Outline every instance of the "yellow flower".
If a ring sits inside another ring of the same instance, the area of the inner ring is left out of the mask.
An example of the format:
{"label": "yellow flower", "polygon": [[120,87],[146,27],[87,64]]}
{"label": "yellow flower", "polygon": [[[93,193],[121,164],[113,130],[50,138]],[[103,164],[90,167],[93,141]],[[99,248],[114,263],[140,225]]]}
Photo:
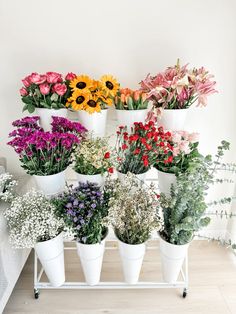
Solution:
{"label": "yellow flower", "polygon": [[71,107],[75,110],[77,111],[79,110],[83,110],[85,108],[86,102],[90,99],[90,95],[89,91],[85,90],[80,90],[78,89],[73,92],[71,97],[67,100],[71,103]]}
{"label": "yellow flower", "polygon": [[90,90],[92,93],[97,91],[99,89],[99,85],[100,85],[99,81],[93,80],[93,83],[91,87],[90,86]]}
{"label": "yellow flower", "polygon": [[78,76],[70,82],[70,86],[72,89],[73,90],[78,90],[76,89],[83,90],[88,89],[92,87],[93,85],[93,81],[89,76],[85,75],[81,75],[79,76]]}
{"label": "yellow flower", "polygon": [[85,110],[89,113],[91,114],[95,112],[100,112],[101,110],[101,108],[98,102],[98,100],[96,96],[95,95],[93,96],[91,95],[89,99],[86,102],[84,109]]}
{"label": "yellow flower", "polygon": [[117,93],[119,89],[119,84],[118,82],[113,76],[109,75],[103,75],[100,80],[101,82],[101,86],[104,91],[105,91],[107,96],[112,95],[110,96],[115,96]]}

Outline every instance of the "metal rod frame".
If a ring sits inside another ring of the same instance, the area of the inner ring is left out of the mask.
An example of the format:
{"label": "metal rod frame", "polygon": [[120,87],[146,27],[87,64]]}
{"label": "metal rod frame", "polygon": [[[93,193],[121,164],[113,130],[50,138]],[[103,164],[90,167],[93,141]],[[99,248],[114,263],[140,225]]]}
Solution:
{"label": "metal rod frame", "polygon": [[[34,288],[35,298],[38,298],[39,290],[44,289],[88,289],[86,290],[95,289],[139,289],[174,288],[183,288],[183,296],[184,298],[187,294],[189,281],[188,283],[188,255],[186,255],[181,272],[182,282],[181,280],[174,283],[158,282],[149,281],[139,282],[133,285],[122,282],[117,281],[113,282],[114,281],[105,282],[101,281],[98,285],[92,286],[87,285],[85,282],[66,282],[59,287],[52,287],[49,282],[40,282],[44,270],[42,266],[38,274],[38,258],[36,252],[34,252]],[[118,246],[106,246],[104,250],[111,250],[118,249]],[[70,247],[65,246],[63,250],[76,250],[76,246],[68,246]],[[157,246],[147,246],[146,248],[149,250],[157,249]],[[116,241],[113,239],[108,239],[107,242]],[[70,242],[71,243],[75,241],[65,241],[66,243]]]}

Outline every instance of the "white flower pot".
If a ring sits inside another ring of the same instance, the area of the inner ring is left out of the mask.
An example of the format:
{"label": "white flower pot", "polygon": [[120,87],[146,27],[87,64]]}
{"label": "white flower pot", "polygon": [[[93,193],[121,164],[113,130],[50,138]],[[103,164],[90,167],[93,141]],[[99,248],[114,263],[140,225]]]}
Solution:
{"label": "white flower pot", "polygon": [[92,132],[92,135],[95,137],[104,137],[106,132],[107,114],[108,110],[106,109],[102,110],[100,111],[102,112],[95,112],[91,114],[83,110],[78,111],[78,118],[80,123],[90,132]]}
{"label": "white flower pot", "polygon": [[182,266],[187,253],[188,249],[190,243],[189,243],[182,245],[175,245],[167,242],[160,237],[160,251],[162,267],[162,271],[163,279],[165,282],[172,283],[176,282],[177,280]]}
{"label": "white flower pot", "polygon": [[[142,185],[145,181],[146,176],[147,172],[140,174],[135,174],[136,177],[139,183]],[[125,183],[126,179],[126,176],[127,174],[122,173],[118,171],[117,172],[118,177],[121,182],[121,183]]]}
{"label": "white flower pot", "polygon": [[85,278],[87,284],[92,286],[98,284],[100,280],[101,271],[104,252],[105,246],[105,239],[104,239],[100,242],[102,243],[90,244],[84,244],[77,242],[76,241],[77,248],[77,252],[80,258],[81,263]]}
{"label": "white flower pot", "polygon": [[103,186],[104,184],[104,176],[100,175],[102,174],[92,175],[87,175],[76,173],[78,182],[86,183],[87,182],[97,183],[99,186]]}
{"label": "white flower pot", "polygon": [[53,195],[64,191],[65,185],[65,171],[62,171],[62,172],[52,175],[47,175],[43,176],[35,175],[33,176],[35,179],[38,189],[42,191],[45,195]]}
{"label": "white flower pot", "polygon": [[52,116],[56,116],[66,118],[67,116],[67,109],[61,108],[63,109],[52,109],[40,108],[36,108],[34,113],[40,117],[40,125],[44,130],[45,131],[51,131],[51,128]]}
{"label": "white flower pot", "polygon": [[163,127],[166,130],[176,131],[183,130],[184,128],[185,123],[188,111],[188,109],[164,109],[160,118],[159,121],[158,125]]}
{"label": "white flower pot", "polygon": [[42,242],[38,242],[35,246],[35,250],[38,257],[48,278],[50,282],[53,287],[58,287],[62,285],[65,281],[65,275],[64,258],[63,237],[63,233],[60,233],[58,236],[50,240]]}
{"label": "white flower pot", "polygon": [[127,131],[130,132],[132,127],[134,126],[134,122],[140,122],[144,123],[147,115],[148,109],[136,110],[120,110],[116,109],[117,118],[118,122],[118,126],[127,126]]}
{"label": "white flower pot", "polygon": [[123,242],[118,239],[119,249],[120,254],[122,262],[123,271],[125,280],[128,284],[136,284],[138,281],[146,248],[145,243],[133,245],[127,244]]}
{"label": "white flower pot", "polygon": [[176,184],[176,175],[171,173],[166,173],[159,170],[157,170],[158,172],[158,180],[159,188],[160,192],[166,194],[168,197],[170,194],[171,183],[172,184]]}

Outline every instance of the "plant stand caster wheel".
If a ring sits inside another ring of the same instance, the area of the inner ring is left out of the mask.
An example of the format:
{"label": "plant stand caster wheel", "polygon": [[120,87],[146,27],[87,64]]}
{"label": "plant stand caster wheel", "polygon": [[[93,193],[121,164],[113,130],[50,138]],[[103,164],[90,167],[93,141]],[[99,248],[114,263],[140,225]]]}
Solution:
{"label": "plant stand caster wheel", "polygon": [[37,299],[39,298],[39,290],[38,289],[34,289],[34,298]]}
{"label": "plant stand caster wheel", "polygon": [[182,294],[183,298],[185,298],[187,297],[187,290],[188,289],[184,288],[183,292],[183,296]]}

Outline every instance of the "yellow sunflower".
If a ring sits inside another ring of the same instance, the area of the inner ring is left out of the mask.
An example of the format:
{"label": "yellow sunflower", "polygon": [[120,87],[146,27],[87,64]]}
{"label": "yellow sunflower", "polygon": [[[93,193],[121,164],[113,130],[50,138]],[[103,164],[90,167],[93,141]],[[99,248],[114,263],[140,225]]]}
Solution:
{"label": "yellow sunflower", "polygon": [[99,83],[100,85],[99,81],[93,80],[93,83],[91,87],[90,86],[90,90],[93,94],[93,92],[97,92],[97,91],[99,88]]}
{"label": "yellow sunflower", "polygon": [[94,96],[91,95],[89,99],[86,102],[84,109],[85,110],[89,113],[91,114],[95,112],[100,112],[101,110],[101,108],[98,102],[98,98],[94,95]]}
{"label": "yellow sunflower", "polygon": [[106,91],[107,97],[108,95],[115,96],[119,89],[119,84],[118,82],[113,76],[109,75],[103,75],[100,80],[101,81],[102,89]]}
{"label": "yellow sunflower", "polygon": [[105,104],[106,105],[110,106],[114,103],[113,102],[112,98],[106,97],[106,95],[104,91],[98,90],[95,95],[96,95],[96,96],[98,100],[98,102],[103,108]]}
{"label": "yellow sunflower", "polygon": [[86,90],[80,90],[78,89],[73,92],[71,97],[67,100],[71,103],[71,107],[75,110],[77,111],[79,110],[83,110],[85,107],[86,103],[90,98],[90,93]]}
{"label": "yellow sunflower", "polygon": [[85,75],[80,75],[75,78],[70,82],[70,86],[72,89],[73,90],[83,90],[91,88],[93,85],[93,81],[89,76]]}

